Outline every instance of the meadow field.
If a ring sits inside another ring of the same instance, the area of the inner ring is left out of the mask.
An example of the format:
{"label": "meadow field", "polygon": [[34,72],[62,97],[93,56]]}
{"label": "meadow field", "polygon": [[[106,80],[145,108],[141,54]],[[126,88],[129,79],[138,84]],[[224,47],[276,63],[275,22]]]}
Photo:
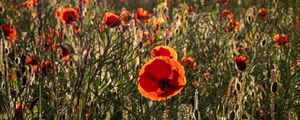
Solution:
{"label": "meadow field", "polygon": [[243,119],[256,120],[298,120],[300,115],[300,0],[0,0],[0,120],[126,120],[239,120]]}

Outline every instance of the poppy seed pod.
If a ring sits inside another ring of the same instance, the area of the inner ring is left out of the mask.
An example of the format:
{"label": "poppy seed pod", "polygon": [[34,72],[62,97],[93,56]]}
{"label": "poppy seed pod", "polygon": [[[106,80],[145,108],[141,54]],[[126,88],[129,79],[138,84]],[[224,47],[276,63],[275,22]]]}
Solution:
{"label": "poppy seed pod", "polygon": [[278,89],[278,83],[276,82],[272,82],[271,87],[271,91],[272,93],[276,93]]}

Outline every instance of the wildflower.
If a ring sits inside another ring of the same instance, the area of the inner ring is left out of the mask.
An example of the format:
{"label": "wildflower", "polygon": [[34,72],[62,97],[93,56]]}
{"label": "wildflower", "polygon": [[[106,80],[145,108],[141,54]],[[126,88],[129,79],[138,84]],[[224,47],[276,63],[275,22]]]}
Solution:
{"label": "wildflower", "polygon": [[229,0],[220,0],[223,5],[227,5],[229,2]]}
{"label": "wildflower", "polygon": [[52,67],[52,62],[48,61],[45,61],[41,63],[42,72],[45,73],[46,73],[48,69]]}
{"label": "wildflower", "polygon": [[183,57],[180,61],[181,64],[183,65],[187,64],[187,65],[190,69],[195,70],[196,68],[196,63],[192,57]]}
{"label": "wildflower", "polygon": [[190,13],[194,11],[194,8],[191,4],[189,7],[188,5],[187,11]]}
{"label": "wildflower", "polygon": [[177,61],[178,56],[175,50],[172,48],[168,46],[157,46],[153,48],[151,52],[151,54],[152,58],[160,56],[163,56],[168,57]]}
{"label": "wildflower", "polygon": [[15,117],[18,118],[22,117],[22,109],[24,109],[24,104],[22,104],[19,102],[17,103],[16,104],[15,113]]}
{"label": "wildflower", "polygon": [[138,89],[141,94],[145,97],[150,99],[154,101],[159,101],[171,98],[172,97],[179,93],[184,86],[185,86],[186,82],[185,75],[184,77],[185,72],[183,67],[180,63],[173,59],[171,59],[167,57],[160,56],[152,59],[147,62],[141,69],[139,73],[138,85]]}
{"label": "wildflower", "polygon": [[7,78],[11,79],[15,79],[16,78],[16,74],[14,73],[7,73]]}
{"label": "wildflower", "polygon": [[240,71],[244,71],[245,70],[247,65],[247,61],[246,57],[239,55],[235,57],[235,62],[237,67]]}
{"label": "wildflower", "polygon": [[233,16],[233,13],[229,10],[226,9],[222,11],[220,15],[222,19],[223,19],[227,18],[228,20],[228,22],[232,22],[234,14]]}
{"label": "wildflower", "polygon": [[135,14],[135,18],[138,23],[145,22],[143,23],[147,23],[150,22],[152,15],[152,14],[142,8],[138,8]]}
{"label": "wildflower", "polygon": [[131,18],[131,13],[130,12],[126,10],[122,10],[122,12],[120,14],[120,20],[126,23],[128,23]]}
{"label": "wildflower", "polygon": [[63,52],[62,53],[61,57],[62,61],[67,61],[67,62],[71,61],[70,58],[70,52],[67,50],[68,49],[63,46],[59,46],[58,49],[59,49]]}
{"label": "wildflower", "polygon": [[38,63],[36,59],[34,58],[26,58],[25,63],[32,66],[32,70],[34,71],[35,74],[37,71],[37,65]]}
{"label": "wildflower", "polygon": [[69,8],[71,7],[67,8],[64,8],[60,13],[60,20],[63,22],[67,25],[72,23],[77,20],[79,16],[78,11],[73,8]]}
{"label": "wildflower", "polygon": [[110,12],[105,12],[107,13],[104,13],[103,17],[103,21],[107,26],[112,27],[112,28],[117,26],[121,24],[121,20],[118,18],[120,17],[115,14]]}
{"label": "wildflower", "polygon": [[227,27],[225,27],[225,32],[227,32],[236,31],[238,28],[238,24],[239,26],[238,22],[229,22]]}
{"label": "wildflower", "polygon": [[10,40],[14,40],[16,37],[17,32],[16,31],[15,27],[12,26],[8,24],[3,24],[1,27],[1,33],[4,35],[5,39]]}
{"label": "wildflower", "polygon": [[24,8],[28,8],[33,6],[37,6],[37,0],[30,0],[23,3]]}
{"label": "wildflower", "polygon": [[262,20],[266,20],[267,18],[267,12],[266,8],[260,8],[258,13],[258,17]]}
{"label": "wildflower", "polygon": [[89,1],[87,0],[82,0],[82,4],[85,6],[87,6],[87,5]]}
{"label": "wildflower", "polygon": [[287,46],[289,41],[288,40],[287,36],[285,35],[281,35],[277,34],[276,36],[275,34],[274,40],[276,44],[276,48],[277,47],[284,45]]}
{"label": "wildflower", "polygon": [[300,21],[296,21],[298,22],[295,22],[295,26],[298,28],[300,28]]}

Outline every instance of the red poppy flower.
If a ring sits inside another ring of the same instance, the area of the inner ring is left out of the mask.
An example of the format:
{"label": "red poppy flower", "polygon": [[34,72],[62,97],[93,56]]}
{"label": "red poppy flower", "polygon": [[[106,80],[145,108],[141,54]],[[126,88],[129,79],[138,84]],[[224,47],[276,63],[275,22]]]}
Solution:
{"label": "red poppy flower", "polygon": [[223,5],[227,5],[229,2],[229,0],[220,0]]}
{"label": "red poppy flower", "polygon": [[22,116],[22,111],[24,108],[24,104],[22,104],[19,102],[16,103],[15,114],[16,119],[17,118]]}
{"label": "red poppy flower", "polygon": [[142,22],[146,23],[150,22],[152,15],[152,14],[142,8],[138,8],[135,14],[135,18],[137,22],[141,23]]}
{"label": "red poppy flower", "polygon": [[160,56],[165,56],[175,60],[179,59],[178,58],[178,56],[175,50],[172,48],[168,46],[157,46],[153,48],[151,52],[152,59],[153,58]]}
{"label": "red poppy flower", "polygon": [[228,22],[232,22],[234,14],[233,16],[233,13],[229,10],[226,9],[222,11],[220,15],[222,19],[225,19],[227,16]]}
{"label": "red poppy flower", "polygon": [[182,65],[187,64],[187,65],[190,69],[195,70],[196,68],[196,63],[192,57],[183,57],[180,61],[180,62]]}
{"label": "red poppy flower", "polygon": [[113,28],[114,27],[118,26],[122,23],[120,19],[118,18],[120,17],[115,14],[110,12],[106,12],[105,14],[104,12],[103,18],[103,22],[108,26]]}
{"label": "red poppy flower", "polygon": [[265,8],[260,8],[258,13],[258,17],[262,20],[266,20],[267,18],[267,9]]}
{"label": "red poppy flower", "polygon": [[131,13],[130,12],[126,10],[122,10],[122,12],[120,14],[120,20],[126,23],[128,23],[131,18]]}
{"label": "red poppy flower", "polygon": [[37,6],[37,0],[30,0],[23,3],[24,8],[28,8],[33,6]]}
{"label": "red poppy flower", "polygon": [[299,57],[296,61],[296,65],[300,65],[300,59]]}
{"label": "red poppy flower", "polygon": [[82,0],[82,3],[85,7],[87,5],[89,1],[87,0]]}
{"label": "red poppy flower", "polygon": [[72,23],[77,20],[79,16],[78,11],[73,8],[64,8],[60,13],[60,20],[66,24],[67,24],[67,25]]}
{"label": "red poppy flower", "polygon": [[287,36],[285,35],[281,35],[277,34],[276,36],[275,34],[274,40],[276,44],[276,47],[283,46],[283,45],[287,46],[289,41],[288,40]]}
{"label": "red poppy flower", "polygon": [[298,22],[295,22],[295,26],[298,28],[300,28],[300,21],[296,21]]}
{"label": "red poppy flower", "polygon": [[156,57],[148,61],[141,69],[139,73],[138,85],[138,89],[141,94],[145,97],[150,99],[154,101],[159,101],[171,98],[173,96],[174,96],[179,93],[186,83],[186,80],[184,75],[185,73],[183,66],[177,61],[176,60],[165,57],[159,56],[161,57]]}
{"label": "red poppy flower", "polygon": [[15,27],[12,26],[8,24],[5,24],[1,26],[1,32],[7,40],[14,40],[16,37],[17,32],[16,31]]}
{"label": "red poppy flower", "polygon": [[246,57],[239,55],[235,57],[235,62],[237,66],[237,67],[240,71],[244,71],[245,70],[247,65],[247,61]]}
{"label": "red poppy flower", "polygon": [[17,77],[15,73],[7,73],[7,78],[11,79],[15,79]]}
{"label": "red poppy flower", "polygon": [[188,5],[187,11],[190,13],[194,11],[194,8],[191,4],[189,7]]}
{"label": "red poppy flower", "polygon": [[31,65],[34,72],[37,72],[37,65],[38,63],[36,59],[34,58],[26,58],[25,61],[26,64]]}
{"label": "red poppy flower", "polygon": [[227,27],[225,28],[225,32],[227,32],[236,31],[238,28],[238,24],[239,26],[238,22],[229,22]]}
{"label": "red poppy flower", "polygon": [[47,70],[52,67],[52,62],[46,61],[45,61],[41,63],[42,72],[45,73],[46,73]]}
{"label": "red poppy flower", "polygon": [[61,59],[64,61],[68,61],[67,62],[71,61],[70,58],[70,52],[67,50],[68,49],[62,46],[57,47],[62,51]]}

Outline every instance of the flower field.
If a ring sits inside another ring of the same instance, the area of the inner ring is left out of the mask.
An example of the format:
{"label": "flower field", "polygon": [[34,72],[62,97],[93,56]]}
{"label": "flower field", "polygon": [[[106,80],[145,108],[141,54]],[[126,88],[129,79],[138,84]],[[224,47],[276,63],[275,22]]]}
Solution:
{"label": "flower field", "polygon": [[294,0],[196,0],[0,0],[0,120],[33,120],[37,119],[52,120],[116,120],[121,119],[130,120],[134,119],[141,120],[238,120],[242,119],[261,120],[298,120],[300,115],[300,0]]}

